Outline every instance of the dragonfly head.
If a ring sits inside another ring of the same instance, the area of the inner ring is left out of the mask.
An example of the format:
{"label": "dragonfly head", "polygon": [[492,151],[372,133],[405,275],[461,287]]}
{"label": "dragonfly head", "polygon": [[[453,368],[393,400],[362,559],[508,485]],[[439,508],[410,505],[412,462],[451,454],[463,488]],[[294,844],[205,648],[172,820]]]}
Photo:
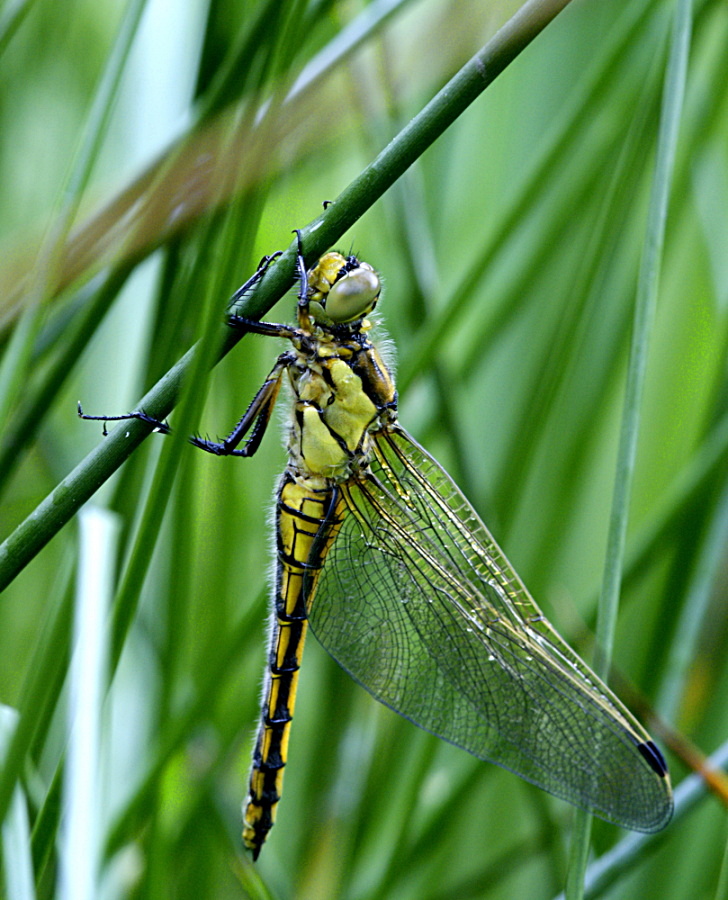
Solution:
{"label": "dragonfly head", "polygon": [[318,323],[325,326],[345,325],[358,321],[371,312],[377,303],[381,290],[381,282],[375,270],[366,262],[362,262],[353,256],[345,257],[337,252],[329,252],[322,257],[308,273],[309,290],[304,302],[305,311]]}

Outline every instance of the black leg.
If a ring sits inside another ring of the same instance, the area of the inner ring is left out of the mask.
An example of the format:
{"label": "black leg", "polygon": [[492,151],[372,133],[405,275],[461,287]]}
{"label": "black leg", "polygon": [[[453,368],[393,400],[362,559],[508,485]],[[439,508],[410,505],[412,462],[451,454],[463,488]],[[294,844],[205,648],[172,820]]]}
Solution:
{"label": "black leg", "polygon": [[264,256],[261,260],[255,273],[240,287],[233,294],[228,304],[228,309],[235,305],[257,282],[261,280],[270,266],[278,257],[282,255],[282,251],[278,251],[268,256]]}
{"label": "black leg", "polygon": [[[218,456],[235,456],[250,457],[257,451],[267,428],[281,386],[282,374],[286,367],[287,358],[284,353],[250,404],[246,412],[229,435],[223,441],[217,442],[193,436],[188,439],[195,447]],[[135,419],[145,422],[164,434],[171,434],[171,428],[168,423],[159,421],[141,411],[115,416],[94,416],[85,414],[79,402],[78,407],[79,417],[86,420],[102,421],[104,437],[108,434],[106,423],[110,421],[121,421]],[[252,426],[251,436],[242,448],[237,448]]]}
{"label": "black leg", "polygon": [[308,292],[308,278],[304,259],[301,232],[299,229],[295,229],[298,250],[297,257],[297,266],[299,278],[299,295],[298,293],[299,304],[303,303],[307,300]]}
{"label": "black leg", "polygon": [[[248,333],[252,333],[268,336],[291,339],[300,333],[299,329],[283,324],[263,322],[236,314],[230,314],[226,323],[232,328]],[[300,307],[307,303],[308,287],[308,278],[304,260],[301,234],[300,230],[296,229],[298,247],[297,266],[299,285],[298,298]],[[272,261],[281,255],[280,251],[270,256],[262,259],[256,272],[233,296],[228,308],[243,296],[256,282],[262,278]]]}
{"label": "black leg", "polygon": [[145,422],[161,433],[166,434],[171,434],[171,427],[166,422],[158,420],[150,416],[143,411],[136,411],[128,414],[120,415],[104,415],[98,416],[85,414],[79,401],[77,406],[78,414],[81,419],[99,421],[103,421],[103,435],[107,436],[108,432],[106,427],[106,423],[112,421],[137,420]]}
{"label": "black leg", "polygon": [[[219,456],[252,456],[259,447],[267,427],[280,389],[282,374],[291,361],[291,353],[284,353],[279,358],[275,366],[238,423],[228,437],[218,443],[195,436],[188,438],[195,447]],[[299,333],[298,329],[282,324],[260,322],[243,316],[231,315],[227,323],[232,327],[267,336],[281,337],[291,339]],[[106,423],[135,419],[146,423],[162,434],[171,434],[171,428],[167,422],[158,420],[141,410],[122,415],[104,415],[98,416],[85,414],[79,401],[78,406],[78,417],[87,420],[102,421],[104,437],[108,434]],[[263,257],[254,275],[237,290],[231,299],[229,306],[233,305],[262,278],[272,262],[282,254],[278,251],[270,256]],[[305,268],[301,254],[301,237],[297,231],[299,246],[299,269],[305,279]],[[240,443],[252,427],[252,434],[242,448],[238,449]]]}
{"label": "black leg", "polygon": [[227,324],[234,329],[240,329],[247,333],[253,333],[261,335],[268,336],[291,339],[296,333],[296,329],[284,324],[261,322],[261,321],[238,315],[232,315],[228,317]]}
{"label": "black leg", "polygon": [[[259,447],[268,425],[280,390],[283,372],[287,366],[288,358],[287,354],[283,354],[254,398],[243,416],[229,435],[222,441],[216,442],[194,436],[189,439],[192,444],[200,449],[218,456],[232,456],[251,457]],[[239,445],[252,426],[252,434],[243,447],[238,449]]]}

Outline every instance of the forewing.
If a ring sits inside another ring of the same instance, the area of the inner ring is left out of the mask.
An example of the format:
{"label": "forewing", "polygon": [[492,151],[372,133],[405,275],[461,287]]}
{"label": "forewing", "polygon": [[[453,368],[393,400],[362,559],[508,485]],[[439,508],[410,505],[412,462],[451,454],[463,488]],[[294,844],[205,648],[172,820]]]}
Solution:
{"label": "forewing", "polygon": [[309,609],[311,628],[327,650],[374,697],[423,728],[484,759],[495,762],[556,795],[625,827],[643,831],[659,830],[669,820],[672,809],[670,785],[660,757],[646,733],[623,706],[550,627],[472,507],[438,463],[398,427],[378,435],[370,475],[341,486],[348,510],[323,566]]}

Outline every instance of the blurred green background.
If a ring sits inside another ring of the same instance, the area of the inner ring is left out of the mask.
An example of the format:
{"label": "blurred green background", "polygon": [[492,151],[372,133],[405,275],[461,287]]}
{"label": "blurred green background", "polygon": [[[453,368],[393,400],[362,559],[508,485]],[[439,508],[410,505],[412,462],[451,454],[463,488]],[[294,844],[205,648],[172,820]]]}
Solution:
{"label": "blurred green background", "polygon": [[[5,361],[0,373],[2,533],[4,539],[101,439],[101,426],[76,419],[76,400],[90,413],[127,412],[224,310],[226,299],[258,263],[322,210],[518,7],[513,2],[162,2],[19,1],[0,9],[0,315]],[[395,186],[337,244],[372,263],[385,279],[381,327],[397,360],[401,420],[464,488],[556,628],[589,660],[607,534],[632,311],[652,174],[672,2],[579,0],[565,10]],[[518,779],[428,736],[372,701],[311,639],[307,646],[279,822],[254,868],[241,849],[239,832],[264,662],[273,490],[286,459],[281,441],[271,432],[253,460],[216,459],[158,438],[150,438],[94,499],[119,516],[114,568],[133,615],[109,654],[121,653],[102,711],[99,788],[91,803],[102,862],[90,896],[106,898],[550,898],[563,889],[572,810]],[[728,739],[726,575],[728,426],[725,382],[728,315],[728,8],[717,0],[695,0],[688,84],[670,206],[656,320],[652,330],[615,654],[616,688],[665,747],[666,738],[649,709],[709,753]],[[37,897],[82,896],[58,866],[59,816],[70,816],[66,743],[70,625],[79,560],[79,530],[74,520],[19,575],[0,597],[0,703],[21,709],[30,725],[27,751],[16,765],[30,819]],[[640,849],[628,873],[598,896],[618,898],[715,898],[728,896],[721,865],[727,833],[724,807],[709,795]],[[241,416],[279,352],[275,342],[249,336],[210,375],[189,386],[191,430],[225,435]],[[142,13],[116,92],[97,94],[136,10]],[[5,853],[6,896],[24,897],[17,872],[23,853]],[[597,821],[594,852],[603,854],[625,835]],[[267,315],[272,322],[292,319],[293,293]],[[690,771],[668,750],[674,785]]]}

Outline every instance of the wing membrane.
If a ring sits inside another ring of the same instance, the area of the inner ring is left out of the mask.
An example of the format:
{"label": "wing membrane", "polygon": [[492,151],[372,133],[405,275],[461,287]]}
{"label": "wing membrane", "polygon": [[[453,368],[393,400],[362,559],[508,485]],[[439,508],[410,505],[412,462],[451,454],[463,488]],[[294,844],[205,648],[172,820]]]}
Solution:
{"label": "wing membrane", "polygon": [[474,510],[443,469],[401,428],[378,435],[370,475],[341,486],[348,510],[319,578],[309,609],[311,628],[324,646],[374,697],[423,728],[476,755],[503,766],[552,793],[616,823],[641,831],[659,830],[671,816],[672,804],[668,778],[657,773],[638,748],[651,740],[634,718],[566,645],[547,622]]}

